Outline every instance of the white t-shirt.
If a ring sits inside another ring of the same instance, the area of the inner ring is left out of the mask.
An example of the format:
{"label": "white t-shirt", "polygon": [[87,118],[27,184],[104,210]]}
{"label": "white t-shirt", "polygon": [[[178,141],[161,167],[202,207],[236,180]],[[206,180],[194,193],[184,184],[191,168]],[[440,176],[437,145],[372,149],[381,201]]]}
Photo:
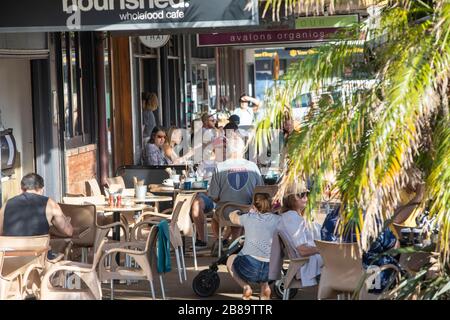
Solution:
{"label": "white t-shirt", "polygon": [[238,255],[249,255],[264,261],[269,262],[274,231],[275,231],[281,217],[272,213],[266,213],[262,214],[253,212],[248,212],[250,213],[239,215],[239,223],[245,228],[245,240],[243,248]]}
{"label": "white t-shirt", "polygon": [[[283,235],[289,242],[291,246],[295,248],[295,251],[301,245],[315,246],[314,240],[321,240],[320,228],[321,229],[320,224],[313,222],[311,226],[304,218],[295,211],[288,211],[283,213],[277,227],[277,231]],[[320,274],[323,263],[322,257],[318,254],[309,256],[309,261],[302,266],[298,271],[297,276],[302,282],[302,286],[312,286],[317,284],[316,277]],[[301,255],[297,252],[299,256]]]}
{"label": "white t-shirt", "polygon": [[234,110],[233,114],[239,116],[240,120],[239,125],[242,126],[248,125],[252,125],[254,121],[254,113],[252,108],[243,109],[239,107]]}
{"label": "white t-shirt", "polygon": [[286,238],[292,241],[292,245],[296,248],[302,245],[306,245],[315,247],[314,240],[320,240],[321,236],[320,231],[321,227],[318,223],[313,223],[310,226],[305,219],[295,211],[291,210],[286,212],[281,215],[281,219],[278,226],[278,231],[287,236]]}

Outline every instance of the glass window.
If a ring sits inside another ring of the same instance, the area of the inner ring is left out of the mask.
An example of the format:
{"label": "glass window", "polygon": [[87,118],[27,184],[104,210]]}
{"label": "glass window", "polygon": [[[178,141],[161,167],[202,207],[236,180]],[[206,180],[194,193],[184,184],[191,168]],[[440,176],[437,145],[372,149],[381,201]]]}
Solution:
{"label": "glass window", "polygon": [[92,68],[92,63],[83,67],[82,54],[81,50],[87,50],[86,52],[93,58],[92,45],[87,36],[82,47],[80,33],[69,32],[60,34],[61,62],[62,91],[64,114],[64,135],[68,148],[84,145],[91,143],[92,136],[90,134],[93,127],[90,122],[94,119],[93,108],[89,108],[83,104],[83,101],[89,101],[92,96],[92,88],[83,88],[83,84],[88,87],[90,82],[83,83],[83,76],[87,75],[91,78],[91,84],[94,76]]}

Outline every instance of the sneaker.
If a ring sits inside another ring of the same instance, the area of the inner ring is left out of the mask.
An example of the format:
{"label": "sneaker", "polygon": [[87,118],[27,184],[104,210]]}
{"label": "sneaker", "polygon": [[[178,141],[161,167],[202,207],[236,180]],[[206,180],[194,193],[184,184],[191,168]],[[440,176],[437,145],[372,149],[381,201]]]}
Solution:
{"label": "sneaker", "polygon": [[[218,254],[218,239],[217,241],[216,239],[211,248],[211,255],[213,256],[217,256]],[[229,243],[227,239],[223,239],[225,240],[222,240],[222,250],[221,255],[223,254],[227,247]]]}
{"label": "sneaker", "polygon": [[195,247],[198,251],[199,249],[203,249],[207,248],[207,243],[204,241],[198,240],[197,239],[195,243]]}

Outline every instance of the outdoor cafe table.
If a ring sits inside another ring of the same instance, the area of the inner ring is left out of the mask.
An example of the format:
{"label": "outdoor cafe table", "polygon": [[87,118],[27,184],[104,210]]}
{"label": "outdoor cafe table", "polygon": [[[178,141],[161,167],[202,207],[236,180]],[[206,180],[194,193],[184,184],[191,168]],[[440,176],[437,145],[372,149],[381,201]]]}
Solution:
{"label": "outdoor cafe table", "polygon": [[7,275],[13,272],[19,272],[23,275],[30,266],[39,260],[38,256],[39,257],[47,253],[51,248],[47,246],[42,246],[44,247],[40,247],[25,249],[17,249],[4,247],[0,247],[0,251],[6,259],[4,261],[0,261],[2,272],[2,274]]}
{"label": "outdoor cafe table", "polygon": [[209,190],[205,189],[176,189],[160,184],[162,185],[151,185],[150,187],[150,191],[153,192],[158,193],[173,194],[175,198],[178,193],[205,193]]}
{"label": "outdoor cafe table", "polygon": [[171,196],[162,196],[152,195],[148,195],[143,199],[133,198],[127,197],[123,198],[123,201],[131,201],[138,204],[139,203],[155,203],[155,212],[158,213],[159,211],[159,203],[162,202],[169,202],[173,200]]}
{"label": "outdoor cafe table", "polygon": [[[113,214],[113,218],[114,222],[120,222],[120,213],[123,212],[129,212],[142,213],[143,210],[147,207],[146,205],[138,204],[133,204],[135,205],[125,206],[116,207],[104,206],[97,206],[97,211],[102,212],[112,212]],[[119,241],[120,241],[120,227],[116,226],[114,229],[113,235],[113,239]]]}

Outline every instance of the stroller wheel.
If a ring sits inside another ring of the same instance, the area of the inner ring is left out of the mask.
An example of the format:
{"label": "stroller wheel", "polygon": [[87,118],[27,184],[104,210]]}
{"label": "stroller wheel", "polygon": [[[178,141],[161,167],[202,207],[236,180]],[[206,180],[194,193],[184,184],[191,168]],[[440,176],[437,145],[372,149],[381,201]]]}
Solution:
{"label": "stroller wheel", "polygon": [[[281,299],[283,298],[284,290],[285,290],[284,286],[284,282],[282,280],[278,280],[273,282],[273,290],[278,298]],[[290,290],[289,288],[289,293],[288,300],[293,299],[296,295],[298,293],[298,289],[296,288],[291,288]]]}
{"label": "stroller wheel", "polygon": [[193,290],[198,296],[203,297],[208,297],[213,295],[220,286],[220,278],[217,273],[217,272],[209,269],[208,270],[204,270],[199,273],[193,280]]}

